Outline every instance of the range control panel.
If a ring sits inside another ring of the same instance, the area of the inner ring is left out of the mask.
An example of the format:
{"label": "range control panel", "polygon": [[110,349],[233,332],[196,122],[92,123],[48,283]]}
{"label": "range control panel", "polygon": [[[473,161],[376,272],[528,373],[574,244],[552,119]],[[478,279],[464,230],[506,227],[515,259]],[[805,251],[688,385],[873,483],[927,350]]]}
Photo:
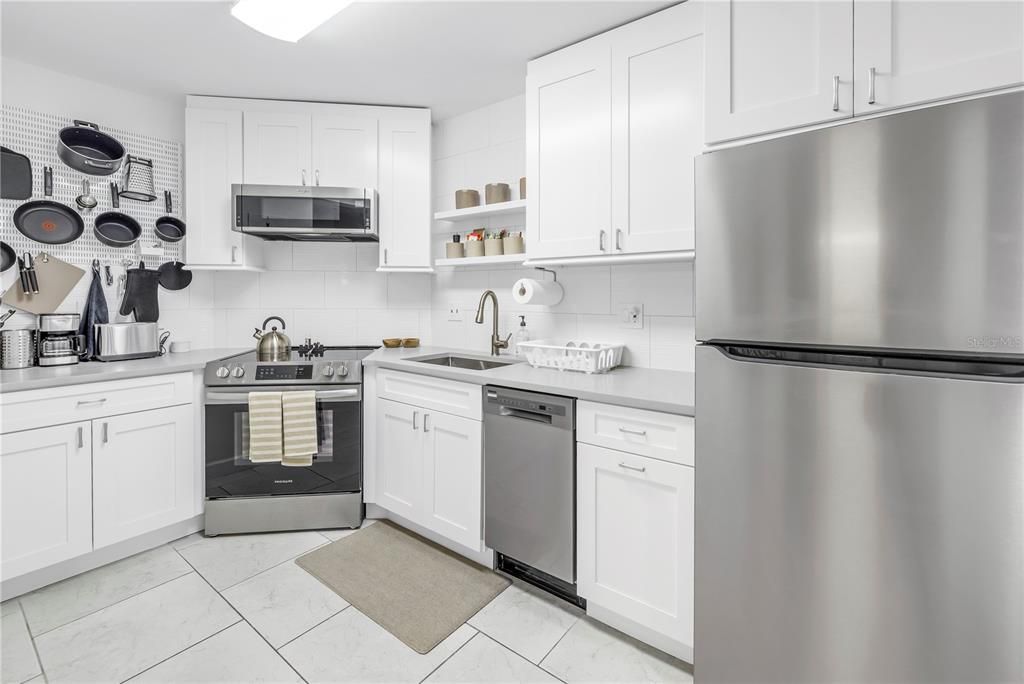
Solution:
{"label": "range control panel", "polygon": [[313,375],[313,366],[309,364],[301,365],[257,365],[255,373],[255,380],[260,381],[295,380],[305,380],[312,379]]}

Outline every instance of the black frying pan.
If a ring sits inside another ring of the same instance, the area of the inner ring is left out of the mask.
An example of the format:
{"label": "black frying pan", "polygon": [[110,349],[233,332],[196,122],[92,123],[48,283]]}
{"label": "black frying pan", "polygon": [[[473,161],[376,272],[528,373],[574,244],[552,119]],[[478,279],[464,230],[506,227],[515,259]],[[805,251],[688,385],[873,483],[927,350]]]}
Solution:
{"label": "black frying pan", "polygon": [[118,248],[132,246],[140,237],[142,232],[140,224],[133,218],[121,212],[115,211],[108,211],[97,216],[94,220],[94,235],[102,243],[109,246]]}
{"label": "black frying pan", "polygon": [[16,263],[16,256],[12,248],[6,243],[0,241],[0,272],[5,272]]}
{"label": "black frying pan", "polygon": [[13,220],[16,227],[24,236],[41,243],[53,245],[65,244],[76,240],[84,232],[84,224],[80,215],[68,206],[52,200],[34,200],[21,205],[14,211]]}
{"label": "black frying pan", "polygon": [[171,192],[164,190],[165,210],[168,215],[162,216],[156,220],[154,231],[159,239],[165,242],[174,243],[179,242],[186,235],[186,224],[181,220],[170,215],[172,212]]}
{"label": "black frying pan", "polygon": [[75,120],[73,126],[62,128],[58,135],[57,153],[60,159],[71,168],[86,174],[103,176],[113,174],[121,168],[125,157],[125,149],[121,143],[111,136],[100,131],[96,124]]}

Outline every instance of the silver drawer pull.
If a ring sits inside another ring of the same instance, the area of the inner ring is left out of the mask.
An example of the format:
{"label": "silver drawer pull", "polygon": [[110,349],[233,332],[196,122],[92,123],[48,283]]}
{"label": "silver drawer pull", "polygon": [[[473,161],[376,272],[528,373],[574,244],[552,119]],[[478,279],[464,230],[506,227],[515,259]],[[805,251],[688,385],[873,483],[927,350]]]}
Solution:
{"label": "silver drawer pull", "polygon": [[106,422],[104,422],[102,428],[102,443],[104,444],[108,443],[109,439],[109,434],[108,432],[109,428],[109,424]]}
{"label": "silver drawer pull", "polygon": [[646,430],[635,430],[623,427],[618,427],[619,431],[623,433],[637,436],[646,437],[647,435]]}
{"label": "silver drawer pull", "polygon": [[832,84],[832,111],[838,112],[840,108],[839,97],[840,76],[834,74]]}
{"label": "silver drawer pull", "polygon": [[412,429],[417,431],[418,427],[417,421],[418,419],[418,411],[413,411],[412,418]]}
{"label": "silver drawer pull", "polygon": [[81,425],[77,429],[77,447],[80,449],[84,448],[84,429]]}
{"label": "silver drawer pull", "polygon": [[430,414],[426,414],[424,415],[423,426],[423,430],[424,432],[428,432],[430,431],[429,424]]}
{"label": "silver drawer pull", "polygon": [[79,400],[76,405],[80,407],[82,406],[104,404],[107,400],[107,398],[99,398],[101,399],[89,400]]}
{"label": "silver drawer pull", "polygon": [[642,466],[641,467],[633,466],[624,462],[621,462],[617,465],[622,468],[642,473],[646,471],[646,468]]}

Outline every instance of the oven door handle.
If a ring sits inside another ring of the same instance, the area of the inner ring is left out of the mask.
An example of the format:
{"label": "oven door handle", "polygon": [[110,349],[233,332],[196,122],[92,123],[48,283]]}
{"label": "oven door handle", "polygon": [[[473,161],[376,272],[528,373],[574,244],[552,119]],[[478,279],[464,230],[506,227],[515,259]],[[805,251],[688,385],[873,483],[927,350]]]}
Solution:
{"label": "oven door handle", "polygon": [[[206,403],[211,404],[239,404],[248,402],[248,392],[224,392],[208,391],[205,396]],[[362,391],[358,388],[349,388],[347,389],[330,390],[316,391],[316,400],[357,399]]]}

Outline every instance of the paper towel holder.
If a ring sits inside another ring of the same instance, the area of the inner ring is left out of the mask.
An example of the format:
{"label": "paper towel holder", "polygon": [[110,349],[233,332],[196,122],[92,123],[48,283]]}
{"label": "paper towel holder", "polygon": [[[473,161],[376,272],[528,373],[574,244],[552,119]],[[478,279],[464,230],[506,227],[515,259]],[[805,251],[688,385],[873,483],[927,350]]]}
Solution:
{"label": "paper towel holder", "polygon": [[553,270],[541,267],[534,267],[536,270],[551,274],[553,277],[553,281],[557,283],[557,272]]}

